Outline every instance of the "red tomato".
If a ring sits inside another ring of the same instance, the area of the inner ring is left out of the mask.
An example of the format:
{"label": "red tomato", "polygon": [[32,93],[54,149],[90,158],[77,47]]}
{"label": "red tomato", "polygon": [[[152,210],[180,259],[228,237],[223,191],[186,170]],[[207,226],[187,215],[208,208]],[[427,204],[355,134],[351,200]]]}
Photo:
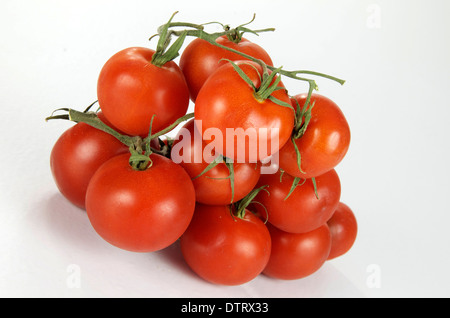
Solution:
{"label": "red tomato", "polygon": [[326,223],[334,212],[339,202],[341,193],[341,187],[340,180],[335,169],[315,178],[316,182],[318,199],[316,196],[314,185],[311,179],[302,180],[286,200],[295,178],[285,173],[282,176],[279,170],[276,174],[262,174],[257,187],[268,185],[267,190],[270,194],[265,191],[261,191],[254,200],[261,203],[254,206],[263,219],[268,215],[268,222],[280,229],[287,232],[294,233],[302,233],[311,231]]}
{"label": "red tomato", "polygon": [[194,118],[185,124],[176,137],[172,150],[172,159],[184,168],[193,180],[196,193],[196,201],[204,204],[213,205],[229,205],[231,201],[235,202],[244,198],[247,194],[251,192],[258,181],[260,176],[260,168],[258,163],[237,163],[233,164],[234,176],[234,198],[232,195],[231,181],[229,177],[230,172],[224,161],[220,163],[204,174],[198,177],[218,155],[213,153],[204,154],[206,144],[202,142],[200,134],[195,129]]}
{"label": "red tomato", "polygon": [[192,222],[180,240],[180,244],[183,256],[190,268],[203,279],[212,283],[226,285],[239,285],[250,281],[259,275],[265,267],[270,256],[271,242],[269,233],[264,223],[250,212],[246,213],[242,219],[231,215],[229,206],[210,206],[197,204]]}
{"label": "red tomato", "polygon": [[272,248],[269,261],[263,272],[266,275],[273,278],[288,280],[300,279],[308,276],[318,271],[326,261],[330,251],[331,245],[331,235],[328,226],[325,224],[314,230],[306,233],[288,233],[280,230],[269,224],[268,228],[270,232],[272,244]]}
{"label": "red tomato", "polygon": [[[303,173],[298,169],[297,156],[292,140],[289,140],[279,152],[279,166],[289,174],[305,179],[314,177],[322,174],[334,168],[339,164],[346,154],[348,150],[351,138],[349,126],[344,115],[340,109],[333,101],[326,97],[318,94],[312,94],[311,103],[315,103],[311,111],[311,118],[309,123],[303,136],[295,140],[298,149],[301,155],[301,166]],[[302,94],[294,97],[298,102],[301,108],[306,100],[307,94]],[[293,101],[294,108],[297,104]]]}
{"label": "red tomato", "polygon": [[150,62],[155,51],[147,48],[133,47],[122,50],[111,57],[104,65],[99,76],[97,90],[99,104],[107,119],[115,126],[126,134],[138,136],[148,136],[152,116],[156,114],[152,128],[152,134],[165,128],[187,113],[189,102],[189,91],[183,73],[176,63],[171,61],[160,67],[154,65]]}
{"label": "red tomato", "polygon": [[332,243],[330,254],[328,258],[330,260],[338,257],[346,253],[350,250],[354,243],[356,239],[357,235],[357,221],[355,216],[353,212],[348,205],[340,202],[336,210],[330,219],[327,223],[331,231]]}
{"label": "red tomato", "polygon": [[[197,95],[207,78],[222,65],[226,63],[225,61],[220,61],[222,58],[234,61],[246,59],[238,54],[226,50],[211,44],[205,40],[198,38],[187,45],[180,58],[180,66],[186,78],[191,95],[191,99],[195,102]],[[216,40],[217,43],[264,61],[268,65],[273,66],[272,60],[266,51],[258,45],[244,38],[238,43],[229,40],[225,35]]]}
{"label": "red tomato", "polygon": [[[230,63],[224,65],[211,75],[201,90],[196,100],[195,109],[196,126],[201,132],[206,143],[214,142],[218,152],[231,159],[235,162],[255,162],[268,157],[277,152],[289,139],[294,125],[294,111],[287,107],[281,106],[268,99],[261,101],[256,98],[254,90],[237,72]],[[260,88],[262,69],[258,63],[243,61],[236,62],[253,83],[256,88]],[[274,92],[272,96],[284,102],[289,104],[290,100],[285,90],[281,89]],[[214,136],[210,142],[206,136],[209,134]],[[285,87],[280,82],[279,87]],[[201,128],[197,123],[201,122]]]}
{"label": "red tomato", "polygon": [[195,191],[189,176],[180,166],[174,163],[169,159],[156,154],[151,155],[152,166],[142,171],[134,170],[129,163],[130,154],[125,154],[112,158],[99,168],[90,181],[86,196],[86,209],[90,222],[97,233],[110,244],[128,251],[141,252],[150,252],[162,249],[173,243],[181,236],[188,226],[193,214],[195,206]]}
{"label": "red tomato", "polygon": [[[82,209],[85,209],[85,197],[89,181],[97,169],[104,163],[111,158],[117,155],[128,152],[128,147],[123,144],[113,136],[95,128],[85,123],[77,123],[62,134],[56,142],[51,152],[50,159],[50,167],[55,182],[61,194],[73,204]],[[101,113],[97,114],[101,120],[107,124],[109,124],[103,117]]]}

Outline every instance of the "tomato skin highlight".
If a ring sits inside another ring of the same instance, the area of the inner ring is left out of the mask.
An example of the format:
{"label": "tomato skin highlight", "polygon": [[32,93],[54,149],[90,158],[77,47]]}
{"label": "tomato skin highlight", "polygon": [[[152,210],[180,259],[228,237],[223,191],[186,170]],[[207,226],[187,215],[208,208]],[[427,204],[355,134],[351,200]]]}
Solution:
{"label": "tomato skin highlight", "polygon": [[334,259],[345,254],[351,249],[353,245],[356,240],[358,229],[357,221],[355,216],[353,212],[347,204],[340,202],[336,210],[332,216],[327,223],[330,229],[332,239],[332,243],[331,250],[329,255],[328,260]]}
{"label": "tomato skin highlight", "polygon": [[189,102],[189,91],[182,71],[174,61],[170,61],[160,67],[153,65],[151,59],[155,51],[147,48],[137,47],[131,47],[116,53],[105,63],[99,75],[97,86],[97,93],[100,106],[105,116],[112,124],[125,133],[134,136],[148,136],[152,116],[156,115],[153,122],[152,133],[155,133],[165,128],[187,113]]}
{"label": "tomato skin highlight", "polygon": [[267,215],[269,223],[284,231],[292,233],[303,233],[311,231],[326,223],[335,211],[340,199],[341,193],[341,186],[339,177],[334,169],[316,178],[317,193],[319,198],[317,199],[315,192],[314,185],[311,179],[307,179],[303,184],[299,184],[286,200],[295,178],[286,173],[281,174],[280,170],[274,174],[268,174],[262,175],[258,183],[257,187],[268,185],[267,189],[270,195],[266,191],[262,191],[256,196],[255,201],[262,203],[254,206],[264,220]]}
{"label": "tomato skin highlight", "polygon": [[[90,180],[96,171],[101,165],[114,156],[129,152],[128,147],[123,144],[114,137],[87,124],[80,122],[66,130],[58,139],[52,149],[50,156],[50,168],[56,185],[61,194],[70,202],[81,209],[85,209],[85,198],[88,185]],[[101,113],[97,114],[101,120],[107,124],[109,124],[103,117]]]}
{"label": "tomato skin highlight", "polygon": [[[227,205],[233,202],[239,201],[252,191],[259,179],[260,175],[260,165],[257,163],[235,163],[233,167],[234,171],[234,198],[231,187],[230,172],[224,161],[220,163],[204,174],[198,177],[208,166],[211,161],[219,155],[209,152],[207,161],[205,161],[205,143],[201,140],[201,136],[196,137],[200,140],[195,140],[196,128],[193,118],[181,128],[189,132],[190,140],[185,141],[184,131],[180,130],[179,134],[176,136],[172,151],[172,159],[176,155],[186,157],[178,163],[183,167],[193,180],[196,193],[196,201],[208,205]],[[177,145],[180,145],[180,151],[177,151]],[[176,150],[179,154],[175,154]]]}
{"label": "tomato skin highlight", "polygon": [[[221,67],[209,77],[199,93],[195,106],[195,119],[201,122],[201,127],[197,127],[204,137],[206,132],[211,130],[220,132],[219,141],[221,147],[217,151],[236,162],[257,162],[278,152],[281,147],[287,142],[291,135],[294,124],[294,112],[291,108],[278,105],[268,99],[260,102],[255,96],[254,89],[242,79],[229,62]],[[259,64],[248,61],[237,61],[236,63],[250,79],[257,89],[261,84],[260,76],[262,69]],[[272,93],[272,96],[290,105],[290,99],[285,90],[281,89]],[[238,137],[233,137],[233,133],[244,137],[244,132],[249,132],[250,138],[242,139]],[[279,87],[284,87],[280,81]]]}
{"label": "tomato skin highlight", "polygon": [[229,206],[212,206],[197,204],[193,219],[189,227],[180,239],[181,250],[184,258],[189,267],[199,276],[210,283],[224,285],[240,285],[251,281],[263,271],[270,257],[271,243],[269,231],[265,225],[258,217],[247,211],[243,219],[233,217],[230,213]]}
{"label": "tomato skin highlight", "polygon": [[[245,60],[245,58],[238,54],[226,50],[211,44],[205,40],[198,38],[187,45],[181,56],[179,65],[185,76],[190,92],[191,99],[194,103],[201,88],[210,75],[214,73],[218,68],[228,62],[219,60],[226,59],[234,61]],[[244,38],[238,43],[229,40],[226,36],[218,37],[216,42],[220,44],[251,56],[264,61],[268,66],[273,66],[272,60],[266,51],[258,45]]]}
{"label": "tomato skin highlight", "polygon": [[151,154],[152,166],[142,171],[134,170],[129,164],[130,154],[124,154],[111,159],[101,166],[94,175],[89,184],[86,196],[86,208],[89,219],[96,232],[104,239],[111,244],[122,249],[135,252],[151,252],[163,249],[176,241],[183,233],[191,221],[195,206],[195,192],[190,178],[182,168],[165,157],[155,154]]}
{"label": "tomato skin highlight", "polygon": [[326,224],[312,231],[304,233],[291,233],[285,232],[269,224],[268,228],[270,232],[272,244],[272,249],[269,261],[263,272],[267,276],[278,279],[289,280],[301,279],[311,275],[319,270],[327,260],[331,247],[331,236],[329,228]]}
{"label": "tomato skin highlight", "polygon": [[[315,103],[311,111],[311,119],[303,136],[295,140],[298,149],[301,155],[301,164],[302,172],[298,169],[297,156],[293,142],[290,140],[282,147],[279,153],[279,166],[290,175],[306,179],[318,176],[336,167],[342,160],[348,151],[351,137],[350,129],[347,121],[343,113],[336,103],[324,96],[317,94],[312,94],[311,103]],[[293,98],[298,101],[299,106],[303,107],[308,94],[299,94]],[[293,106],[297,108],[297,103],[293,101]]]}

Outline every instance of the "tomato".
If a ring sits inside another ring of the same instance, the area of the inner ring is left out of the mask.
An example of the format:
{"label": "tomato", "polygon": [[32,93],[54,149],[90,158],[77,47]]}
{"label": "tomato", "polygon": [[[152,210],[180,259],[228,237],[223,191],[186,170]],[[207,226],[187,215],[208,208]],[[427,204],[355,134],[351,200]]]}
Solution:
{"label": "tomato", "polygon": [[[104,162],[117,155],[128,152],[128,147],[112,136],[85,123],[79,122],[64,132],[57,140],[50,154],[50,167],[56,185],[63,196],[73,204],[82,209],[85,209],[85,197],[89,181],[95,172]],[[104,123],[109,124],[100,112],[98,116]]]}
{"label": "tomato", "polygon": [[285,232],[269,224],[268,228],[270,232],[272,244],[272,248],[269,262],[262,273],[268,276],[274,278],[286,280],[292,280],[304,278],[318,271],[326,261],[331,248],[331,235],[328,226],[325,224],[312,231],[304,233],[291,233]]}
{"label": "tomato", "polygon": [[[349,126],[347,121],[342,111],[333,101],[326,97],[318,94],[313,94],[311,100],[314,105],[311,111],[311,118],[309,123],[303,136],[294,141],[301,155],[301,165],[302,171],[299,170],[297,160],[297,154],[292,140],[289,140],[279,152],[279,166],[284,170],[293,176],[304,178],[311,178],[322,174],[336,167],[342,161],[348,150],[351,137]],[[302,108],[306,100],[307,94],[301,94],[294,97],[298,102]],[[293,100],[293,104],[296,108],[297,103]]]}
{"label": "tomato", "polygon": [[340,202],[336,210],[332,216],[327,223],[331,231],[332,243],[330,254],[328,258],[330,260],[341,256],[349,251],[353,245],[356,239],[357,235],[357,221],[355,216],[353,212],[350,207],[342,202]]}
{"label": "tomato", "polygon": [[[240,55],[211,44],[205,40],[198,38],[187,45],[180,57],[180,66],[185,76],[191,95],[191,100],[195,102],[200,89],[211,74],[215,72],[220,66],[226,63],[220,59],[226,59],[234,61],[246,59]],[[228,39],[227,36],[221,36],[216,41],[217,43],[264,61],[268,65],[273,66],[272,60],[266,51],[258,45],[244,38],[243,37],[238,44]]]}
{"label": "tomato", "polygon": [[196,194],[196,201],[204,204],[213,205],[226,205],[244,198],[254,187],[258,181],[260,176],[260,167],[258,163],[233,163],[234,181],[234,198],[231,186],[230,171],[225,162],[223,161],[207,172],[202,174],[211,162],[218,157],[218,154],[211,153],[205,154],[205,145],[195,127],[194,118],[185,124],[179,131],[175,139],[172,150],[172,159],[183,167],[193,180]]}
{"label": "tomato", "polygon": [[189,176],[181,167],[165,157],[155,154],[150,155],[152,166],[143,171],[133,169],[129,163],[130,154],[124,154],[112,158],[101,166],[93,176],[88,187],[86,197],[86,209],[90,222],[97,233],[110,244],[128,251],[141,252],[150,252],[162,249],[172,244],[183,234],[192,218],[195,206],[195,191]]}
{"label": "tomato", "polygon": [[316,178],[317,198],[314,185],[311,179],[301,180],[292,193],[288,196],[294,181],[294,177],[279,171],[274,174],[262,174],[257,187],[268,185],[267,190],[270,194],[263,190],[256,196],[255,201],[260,202],[255,207],[264,220],[266,215],[269,223],[284,231],[292,233],[302,233],[311,231],[326,223],[334,212],[339,202],[341,194],[341,186],[339,177],[334,169]]}
{"label": "tomato", "polygon": [[98,79],[97,90],[99,104],[105,116],[112,124],[125,133],[134,136],[148,136],[152,115],[155,115],[151,133],[155,133],[165,128],[187,113],[189,102],[189,91],[183,73],[176,63],[171,61],[159,67],[150,63],[155,50],[139,47],[130,47],[115,54],[106,62],[101,71]]}
{"label": "tomato", "polygon": [[269,231],[263,222],[251,213],[247,211],[242,219],[231,215],[230,206],[212,206],[197,204],[192,222],[180,240],[181,251],[186,262],[191,269],[202,278],[212,283],[226,285],[239,285],[250,281],[259,275],[265,267],[270,257],[271,243]]}
{"label": "tomato", "polygon": [[[279,105],[269,99],[261,101],[257,99],[254,89],[240,76],[231,63],[227,63],[211,75],[200,91],[195,104],[195,111],[196,125],[207,144],[214,142],[217,151],[235,162],[255,162],[268,157],[277,152],[289,140],[294,124],[294,112],[291,108]],[[238,61],[236,63],[253,83],[256,88],[260,88],[262,69],[260,65],[254,62]],[[272,96],[288,104],[290,100],[285,89],[273,91]],[[278,87],[284,87],[281,82]],[[201,127],[197,124],[201,122]]]}

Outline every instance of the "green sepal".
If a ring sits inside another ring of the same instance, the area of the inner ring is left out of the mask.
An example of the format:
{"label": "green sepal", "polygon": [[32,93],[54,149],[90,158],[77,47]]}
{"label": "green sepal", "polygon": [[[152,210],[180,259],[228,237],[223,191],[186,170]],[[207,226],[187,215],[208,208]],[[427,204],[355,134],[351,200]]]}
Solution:
{"label": "green sepal", "polygon": [[200,177],[224,161],[222,155],[219,155],[210,163],[209,164],[201,173],[196,176],[191,179],[194,180]]}
{"label": "green sepal", "polygon": [[[289,192],[285,198],[284,201],[287,200],[296,188],[298,186],[299,186],[303,185],[306,181],[306,179],[298,178],[300,177],[295,177],[292,184]],[[303,181],[301,184],[300,182],[303,180]]]}
{"label": "green sepal", "polygon": [[311,178],[314,188],[315,194],[317,199],[319,200],[319,197],[317,187],[316,181],[314,177],[312,178]]}
{"label": "green sepal", "polygon": [[256,90],[256,88],[254,84],[244,71],[234,62],[230,60],[226,59],[221,59],[228,61],[232,65],[234,69],[239,75],[248,85],[252,87],[255,92]]}
{"label": "green sepal", "polygon": [[242,199],[235,204],[236,211],[236,215],[237,217],[242,219],[245,215],[245,209],[252,203],[254,198],[258,195],[258,193],[264,190],[265,191],[270,195],[269,191],[266,189],[269,185],[264,185],[251,191],[251,192]]}
{"label": "green sepal", "polygon": [[291,109],[294,110],[291,104],[288,103],[280,100],[271,95],[267,98],[270,100],[274,103],[280,106],[286,107]]}

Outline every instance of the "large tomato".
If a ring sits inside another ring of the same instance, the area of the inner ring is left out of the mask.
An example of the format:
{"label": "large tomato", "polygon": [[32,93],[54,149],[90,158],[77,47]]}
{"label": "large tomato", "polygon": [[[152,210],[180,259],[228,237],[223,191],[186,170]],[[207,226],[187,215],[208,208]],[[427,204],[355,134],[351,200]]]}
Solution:
{"label": "large tomato", "polygon": [[[233,163],[234,181],[230,177],[230,171],[225,162],[221,162],[207,172],[202,174],[211,162],[219,156],[213,152],[205,153],[205,145],[195,127],[194,118],[184,125],[175,138],[172,150],[172,159],[183,167],[193,180],[196,193],[196,201],[204,204],[215,205],[226,205],[244,198],[254,187],[259,180],[260,172],[260,165],[257,163]],[[234,185],[234,198],[231,184],[232,180]]]}
{"label": "large tomato", "polygon": [[327,258],[330,260],[341,256],[349,251],[353,245],[356,239],[358,227],[356,218],[353,212],[347,204],[340,202],[336,210],[328,221],[327,223],[330,229],[331,234],[332,238],[332,245],[329,257]]}
{"label": "large tomato", "polygon": [[[189,87],[192,101],[195,101],[199,91],[209,76],[222,65],[227,62],[221,60],[222,58],[234,61],[246,59],[240,55],[211,44],[205,40],[198,38],[187,45],[180,58],[180,67],[184,74]],[[264,61],[268,65],[273,66],[272,60],[266,51],[260,46],[244,38],[237,43],[233,41],[229,40],[227,36],[222,36],[215,41],[220,44]]]}
{"label": "large tomato", "polygon": [[331,235],[328,226],[325,224],[312,231],[304,233],[287,233],[269,224],[268,228],[270,232],[272,244],[271,256],[267,265],[263,272],[266,275],[273,278],[288,280],[300,279],[308,276],[318,271],[326,261],[331,248]]}
{"label": "large tomato", "polygon": [[104,65],[99,75],[97,89],[99,104],[107,119],[115,126],[126,134],[138,136],[147,136],[153,114],[155,116],[152,128],[152,133],[162,130],[186,114],[189,104],[189,91],[183,73],[176,63],[171,61],[161,66],[152,65],[151,60],[155,50],[139,47],[132,47],[123,50],[112,56]]}
{"label": "large tomato", "polygon": [[242,219],[230,214],[230,206],[210,206],[197,204],[193,219],[187,230],[180,239],[180,244],[183,256],[190,268],[202,278],[212,283],[226,285],[239,285],[250,281],[259,275],[265,267],[270,257],[271,245],[270,235],[266,226],[258,217],[247,211]]}
{"label": "large tomato", "polygon": [[340,199],[341,193],[341,187],[340,180],[335,169],[315,178],[317,193],[317,198],[316,196],[314,184],[311,179],[301,180],[290,195],[288,196],[294,181],[294,177],[279,171],[274,174],[262,174],[257,186],[257,188],[266,184],[268,193],[264,191],[259,192],[255,199],[259,204],[253,205],[264,220],[266,215],[269,223],[284,231],[292,233],[301,233],[308,232],[317,228],[326,223],[335,211]]}
{"label": "large tomato", "polygon": [[189,176],[181,167],[165,157],[155,154],[149,155],[153,165],[145,170],[134,170],[129,163],[130,154],[125,154],[114,157],[101,166],[93,176],[88,187],[86,197],[86,209],[90,222],[97,233],[109,243],[122,249],[137,252],[150,252],[162,249],[173,243],[183,234],[192,218],[195,206],[195,191]]}
{"label": "large tomato", "polygon": [[[195,111],[196,124],[206,143],[214,142],[217,151],[235,162],[255,162],[268,157],[277,152],[289,140],[294,124],[294,112],[291,108],[279,105],[269,99],[259,100],[255,93],[255,89],[244,80],[234,68],[231,63],[227,63],[212,74],[202,88],[196,100]],[[259,88],[261,84],[262,68],[259,64],[248,61],[237,61],[236,63],[252,82],[254,87]],[[273,97],[290,105],[290,100],[285,89],[280,89],[272,93]],[[280,81],[278,87],[284,87]]]}
{"label": "large tomato", "polygon": [[[289,140],[279,152],[279,166],[289,174],[305,179],[314,177],[322,174],[334,168],[339,164],[346,154],[349,147],[351,136],[348,123],[342,111],[333,101],[326,97],[318,94],[313,94],[311,100],[314,105],[311,111],[311,118],[309,123],[303,136],[295,140],[295,143],[301,156],[301,172],[298,167],[297,154],[292,140]],[[300,107],[303,107],[308,94],[301,94],[294,97],[297,101]],[[297,104],[294,99],[293,104],[295,108]]]}
{"label": "large tomato", "polygon": [[[85,209],[85,197],[89,181],[98,168],[109,159],[117,155],[128,152],[128,147],[123,144],[113,136],[84,123],[79,122],[64,132],[57,140],[50,154],[50,168],[56,184],[61,194],[73,204],[80,208]],[[97,114],[104,123],[109,124],[101,113]]]}

